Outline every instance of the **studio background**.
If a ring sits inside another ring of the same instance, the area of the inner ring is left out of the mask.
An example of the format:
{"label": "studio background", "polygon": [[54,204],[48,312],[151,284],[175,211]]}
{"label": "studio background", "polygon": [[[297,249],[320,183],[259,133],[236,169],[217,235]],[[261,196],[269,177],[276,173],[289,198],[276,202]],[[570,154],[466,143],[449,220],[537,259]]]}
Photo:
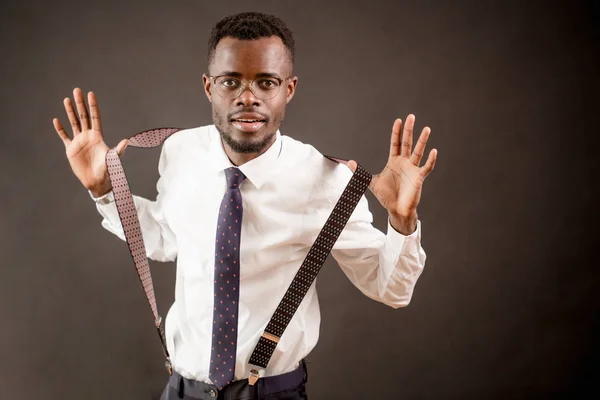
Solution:
{"label": "studio background", "polygon": [[[93,202],[70,170],[62,144],[51,124],[54,116],[68,126],[62,103],[75,86],[97,94],[108,146],[145,129],[166,126],[193,127],[212,123],[209,103],[203,94],[201,75],[206,69],[207,35],[221,17],[240,11],[266,11],[280,16],[296,34],[299,84],[282,127],[282,133],[311,144],[325,154],[356,159],[373,174],[385,166],[393,120],[415,112],[417,133],[427,124],[433,129],[429,147],[440,151],[436,168],[426,181],[419,210],[427,262],[410,305],[397,311],[366,298],[350,283],[330,256],[318,279],[322,318],[320,342],[308,358],[309,373],[308,392],[311,399],[526,399],[582,398],[585,389],[597,393],[599,289],[597,208],[592,195],[597,164],[598,66],[598,7],[591,2],[522,2],[346,1],[101,1],[97,2],[24,0],[0,5],[1,57],[0,132],[0,399],[157,399],[168,379],[153,322],[125,243],[102,228]],[[159,149],[128,149],[123,160],[132,189],[138,195],[155,198]],[[175,264],[151,263],[160,312],[164,315],[173,300]],[[386,211],[368,194],[377,227],[385,231]]]}

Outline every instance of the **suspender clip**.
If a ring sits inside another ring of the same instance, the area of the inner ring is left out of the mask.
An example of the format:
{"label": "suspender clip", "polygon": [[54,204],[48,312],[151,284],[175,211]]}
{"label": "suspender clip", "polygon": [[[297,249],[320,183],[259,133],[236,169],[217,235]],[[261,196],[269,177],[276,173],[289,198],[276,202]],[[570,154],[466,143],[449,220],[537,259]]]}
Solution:
{"label": "suspender clip", "polygon": [[259,377],[258,370],[256,369],[251,369],[250,375],[248,379],[249,383],[250,386],[254,386],[257,381],[258,381]]}

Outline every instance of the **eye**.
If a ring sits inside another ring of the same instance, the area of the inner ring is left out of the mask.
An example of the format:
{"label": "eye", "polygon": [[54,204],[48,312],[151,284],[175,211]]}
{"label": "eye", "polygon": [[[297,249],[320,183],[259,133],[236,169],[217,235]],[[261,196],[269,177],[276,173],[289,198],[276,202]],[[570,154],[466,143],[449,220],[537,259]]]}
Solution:
{"label": "eye", "polygon": [[217,83],[221,86],[226,89],[234,89],[239,87],[240,83],[238,79],[230,77],[222,77],[218,79]]}
{"label": "eye", "polygon": [[262,79],[257,82],[259,87],[262,89],[266,90],[270,90],[277,89],[279,85],[279,81],[278,81],[274,79]]}

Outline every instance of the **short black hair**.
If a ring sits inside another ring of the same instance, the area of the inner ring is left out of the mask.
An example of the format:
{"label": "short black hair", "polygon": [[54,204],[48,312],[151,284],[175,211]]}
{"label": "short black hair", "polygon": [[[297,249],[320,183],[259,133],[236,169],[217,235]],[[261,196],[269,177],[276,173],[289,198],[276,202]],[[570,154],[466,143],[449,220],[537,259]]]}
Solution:
{"label": "short black hair", "polygon": [[286,25],[279,17],[273,15],[257,12],[244,12],[228,16],[218,21],[211,31],[208,43],[208,55],[207,60],[209,65],[211,63],[216,47],[220,40],[226,37],[230,37],[241,40],[254,40],[267,37],[276,36],[280,38],[285,46],[293,66],[295,55],[295,43],[292,31]]}

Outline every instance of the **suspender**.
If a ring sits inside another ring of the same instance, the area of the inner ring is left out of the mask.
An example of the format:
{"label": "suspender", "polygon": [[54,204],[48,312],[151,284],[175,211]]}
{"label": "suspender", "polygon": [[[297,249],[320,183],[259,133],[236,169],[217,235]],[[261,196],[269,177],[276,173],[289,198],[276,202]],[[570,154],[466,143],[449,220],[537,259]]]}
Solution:
{"label": "suspender", "polygon": [[[162,319],[158,313],[151,275],[137,213],[124,170],[115,147],[109,150],[106,156],[106,160],[109,176],[112,186],[118,213],[122,224],[127,244],[144,291],[155,320],[155,324],[166,360],[165,365],[170,374],[172,373],[170,357],[167,349]],[[160,128],[141,132],[131,137],[128,141],[130,146],[136,147],[149,148],[155,147],[163,143],[167,138],[182,129],[178,128]]]}
{"label": "suspender", "polygon": [[[280,339],[311,285],[315,279],[348,220],[368,186],[372,177],[365,169],[358,165],[356,170],[315,241],[265,329],[250,357],[249,363],[253,366],[249,378],[249,384],[253,386],[259,377],[258,368],[266,368],[273,353]],[[151,275],[138,217],[125,173],[115,147],[109,150],[106,157],[109,176],[113,189],[117,209],[123,228],[129,249],[155,321],[156,326],[166,360],[165,365],[170,374],[172,373],[170,357],[167,349],[162,319],[158,314]],[[179,128],[159,128],[141,132],[128,139],[129,146],[146,148],[159,147],[169,136],[183,129]],[[342,159],[326,156],[327,158],[340,163],[346,163]]]}

